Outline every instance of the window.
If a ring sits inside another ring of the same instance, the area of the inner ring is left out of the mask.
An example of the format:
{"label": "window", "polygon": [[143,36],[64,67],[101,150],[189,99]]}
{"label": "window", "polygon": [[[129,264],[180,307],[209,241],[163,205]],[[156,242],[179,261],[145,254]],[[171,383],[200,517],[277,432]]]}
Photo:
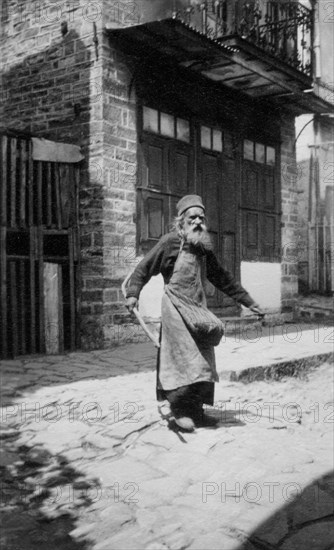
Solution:
{"label": "window", "polygon": [[149,107],[144,107],[143,110],[143,125],[144,129],[155,133],[158,133],[158,113],[156,110],[148,108]]}
{"label": "window", "polygon": [[176,138],[181,141],[190,142],[190,130],[189,123],[188,121],[183,119],[177,118],[177,133]]}
{"label": "window", "polygon": [[207,149],[217,152],[222,152],[223,148],[223,134],[221,130],[216,129],[205,126],[201,126],[201,147]]}
{"label": "window", "polygon": [[275,150],[273,147],[269,147],[269,145],[266,149],[266,163],[270,165],[274,165],[275,163]]}
{"label": "window", "polygon": [[189,121],[179,117],[144,106],[143,109],[143,130],[163,136],[179,140],[190,144],[190,126]]}
{"label": "window", "polygon": [[275,168],[276,160],[276,152],[275,148],[260,142],[244,139],[243,148],[242,187],[241,198],[242,222],[242,259],[246,261],[279,261],[280,223],[279,184]]}
{"label": "window", "polygon": [[143,131],[140,143],[140,157],[138,195],[138,232],[140,249],[144,253],[152,248],[164,233],[169,231],[173,219],[176,214],[176,204],[183,195],[193,193],[195,184],[194,171],[194,157],[191,136],[190,121],[183,117],[179,117],[167,112],[163,107],[160,111],[143,105],[142,116]]}
{"label": "window", "polygon": [[262,143],[256,142],[249,140],[244,140],[243,153],[243,159],[248,160],[254,161],[261,164],[275,165],[275,147],[267,146]]}
{"label": "window", "polygon": [[265,147],[263,144],[259,143],[255,143],[255,161],[263,164],[265,161]]}
{"label": "window", "polygon": [[249,160],[254,160],[254,142],[253,142],[249,140],[244,140],[244,148],[243,155],[244,159]]}
{"label": "window", "polygon": [[175,136],[175,121],[173,116],[165,113],[160,113],[160,133],[165,136],[174,138]]}

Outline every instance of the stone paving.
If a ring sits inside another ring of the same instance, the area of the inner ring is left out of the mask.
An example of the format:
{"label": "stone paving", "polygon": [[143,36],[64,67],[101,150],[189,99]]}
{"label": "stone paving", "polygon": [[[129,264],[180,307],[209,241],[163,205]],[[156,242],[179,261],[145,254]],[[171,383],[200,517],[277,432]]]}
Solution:
{"label": "stone paving", "polygon": [[[2,402],[3,450],[21,450],[20,458],[4,465],[13,477],[22,475],[28,507],[39,499],[39,514],[43,521],[55,522],[61,518],[69,518],[67,525],[72,542],[66,548],[85,548],[95,550],[203,550],[328,550],[333,549],[333,373],[329,357],[333,348],[332,333],[327,327],[298,336],[298,327],[287,337],[282,333],[270,341],[270,334],[262,335],[260,340],[231,338],[222,343],[217,351],[218,372],[236,373],[216,384],[215,405],[206,411],[219,420],[216,428],[201,428],[190,434],[171,429],[158,413],[155,398],[155,352],[152,344],[138,344],[111,350],[44,357],[36,356],[1,362],[3,398]],[[299,359],[304,361],[298,377],[286,377],[279,380],[268,379],[270,365],[278,364],[286,365]],[[236,375],[256,367],[259,376],[262,363],[262,379],[248,384],[236,380]],[[318,368],[305,369],[307,358],[319,357],[322,363]],[[61,548],[51,538],[35,548]],[[13,505],[10,500],[3,503],[4,511],[9,515]],[[3,539],[5,549],[15,549]]]}

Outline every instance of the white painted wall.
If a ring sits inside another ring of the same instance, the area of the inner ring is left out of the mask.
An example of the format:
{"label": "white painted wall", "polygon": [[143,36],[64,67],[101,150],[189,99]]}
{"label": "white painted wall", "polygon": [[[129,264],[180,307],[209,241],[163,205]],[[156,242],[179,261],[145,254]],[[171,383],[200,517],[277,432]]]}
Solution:
{"label": "white painted wall", "polygon": [[161,314],[161,300],[163,295],[164,283],[162,275],[157,275],[159,276],[152,277],[148,283],[144,287],[141,292],[140,296],[139,305],[139,311],[142,316],[153,318],[159,318]]}
{"label": "white painted wall", "polygon": [[279,311],[281,306],[281,263],[251,262],[241,262],[241,284],[251,296],[263,309],[274,312]]}

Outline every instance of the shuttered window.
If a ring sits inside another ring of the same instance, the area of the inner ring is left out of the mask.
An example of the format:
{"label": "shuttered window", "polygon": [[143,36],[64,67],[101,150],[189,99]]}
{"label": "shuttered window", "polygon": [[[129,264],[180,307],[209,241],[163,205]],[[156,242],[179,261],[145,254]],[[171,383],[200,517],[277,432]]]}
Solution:
{"label": "shuttered window", "polygon": [[279,176],[277,170],[277,151],[274,147],[255,141],[245,140],[243,145],[242,176],[241,196],[242,226],[241,236],[242,240],[242,259],[246,261],[270,261],[274,262],[280,260],[280,199]]}
{"label": "shuttered window", "polygon": [[140,184],[138,188],[138,226],[140,238],[140,248],[144,253],[153,247],[163,234],[167,233],[170,229],[173,219],[176,214],[176,204],[183,195],[194,192],[194,159],[190,127],[190,121],[183,117],[179,117],[161,110],[152,109],[144,105],[142,113],[142,130],[140,148]]}

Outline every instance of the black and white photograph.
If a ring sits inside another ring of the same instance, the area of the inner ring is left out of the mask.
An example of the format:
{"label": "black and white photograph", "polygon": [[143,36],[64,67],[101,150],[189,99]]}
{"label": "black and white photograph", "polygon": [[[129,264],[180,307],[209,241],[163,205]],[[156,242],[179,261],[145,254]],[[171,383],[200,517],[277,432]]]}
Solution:
{"label": "black and white photograph", "polygon": [[334,0],[0,0],[0,496],[0,550],[334,550]]}

